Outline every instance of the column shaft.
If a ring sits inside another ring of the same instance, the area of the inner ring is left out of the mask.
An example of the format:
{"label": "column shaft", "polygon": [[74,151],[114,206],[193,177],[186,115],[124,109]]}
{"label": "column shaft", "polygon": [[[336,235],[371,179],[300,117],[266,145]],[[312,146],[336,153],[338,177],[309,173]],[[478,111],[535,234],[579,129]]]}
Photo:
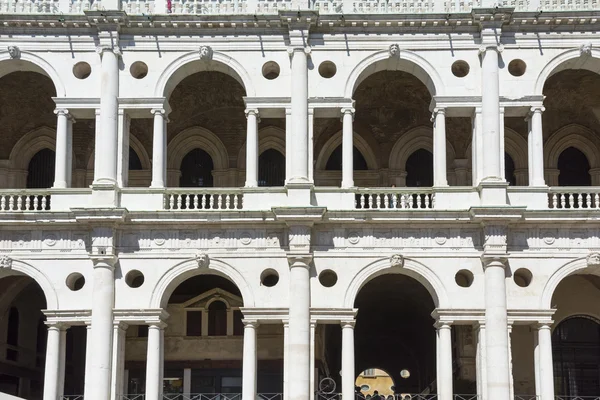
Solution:
{"label": "column shaft", "polygon": [[528,140],[529,153],[530,157],[529,164],[529,186],[545,186],[544,171],[543,139],[542,120],[543,107],[534,107],[531,111],[530,130]]}
{"label": "column shaft", "polygon": [[447,178],[446,151],[446,134],[445,109],[436,109],[434,112],[434,129],[433,144],[434,166],[434,187],[448,186]]}
{"label": "column shaft", "polygon": [[308,183],[308,80],[307,55],[303,48],[294,48],[292,54],[291,69],[292,85],[291,90],[292,134],[292,168],[290,183]]}
{"label": "column shaft", "polygon": [[289,357],[288,388],[288,398],[291,400],[307,400],[309,396],[310,368],[309,358],[310,352],[310,299],[309,276],[309,267],[303,261],[295,261],[290,268],[290,290],[289,321],[289,348],[288,353]]}
{"label": "column shaft", "polygon": [[310,327],[310,356],[309,360],[310,380],[309,395],[310,393],[310,400],[314,400],[315,390],[315,348],[316,322],[311,322]]}
{"label": "column shaft", "polygon": [[160,324],[150,324],[148,331],[147,360],[146,371],[146,400],[159,400],[162,391],[161,370],[161,350],[162,346],[161,341],[161,332],[163,328]]}
{"label": "column shaft", "polygon": [[437,359],[439,364],[437,380],[438,384],[438,394],[440,400],[452,400],[453,396],[452,355],[451,326],[447,324],[441,324],[438,328],[437,332],[438,332],[437,338],[439,342],[439,346],[437,346],[438,354]]}
{"label": "column shaft", "polygon": [[126,329],[122,327],[120,323],[116,323],[114,326],[113,335],[113,347],[112,366],[111,389],[111,400],[120,400],[123,391],[125,344],[125,339]]}
{"label": "column shaft", "polygon": [[540,360],[539,355],[540,351],[539,342],[539,334],[538,329],[535,329],[533,337],[534,343],[534,369],[535,385],[536,393],[535,391],[536,396],[541,397],[540,375],[539,372]]}
{"label": "column shaft", "polygon": [[90,374],[87,389],[85,396],[87,400],[106,400],[110,399],[111,377],[113,322],[114,292],[114,272],[113,261],[100,259],[95,261],[93,279],[92,309],[91,324],[91,345],[86,347],[91,352],[85,356],[90,357],[89,366]]}
{"label": "column shaft", "polygon": [[125,111],[121,109],[118,112],[118,141],[117,145],[118,149],[117,168],[117,183],[119,187],[128,187],[129,169],[129,150],[130,146],[129,117]]}
{"label": "column shaft", "polygon": [[258,187],[258,159],[259,155],[258,153],[259,149],[258,126],[258,110],[246,110],[247,122],[247,129],[246,152],[246,180],[245,187]]}
{"label": "column shaft", "polygon": [[167,169],[166,158],[166,150],[167,140],[165,128],[165,110],[153,109],[152,112],[154,114],[153,141],[152,166],[152,178],[151,187],[156,188],[164,188],[166,185],[166,173]]}
{"label": "column shaft", "polygon": [[76,121],[71,117],[69,117],[67,123],[67,166],[66,173],[67,187],[72,187],[72,182],[73,160],[73,125]]}
{"label": "column shaft", "polygon": [[68,112],[65,110],[57,110],[56,150],[55,157],[55,178],[53,188],[64,188],[68,187],[67,184],[68,173],[67,169],[69,164],[68,158],[69,156],[68,151],[69,143]]}
{"label": "column shaft", "polygon": [[44,376],[44,381],[43,400],[57,400],[59,393],[60,361],[60,328],[57,326],[49,326],[48,329],[46,354]]}
{"label": "column shaft", "polygon": [[257,392],[257,347],[256,326],[255,322],[245,323],[243,343],[243,359],[242,382],[242,400],[255,400]]}
{"label": "column shaft", "polygon": [[539,358],[539,375],[541,400],[554,400],[554,386],[553,365],[552,348],[551,329],[550,325],[543,324],[539,327],[538,332]]}
{"label": "column shaft", "polygon": [[292,125],[292,117],[291,108],[286,108],[285,121],[286,130],[285,137],[285,150],[286,148],[285,161],[286,161],[285,166],[286,170],[285,171],[285,184],[287,185],[291,178],[292,168]]}
{"label": "column shaft", "polygon": [[[310,109],[308,116],[308,133],[309,137],[308,142],[308,180],[314,184],[314,110]],[[286,157],[287,159],[287,152]]]}
{"label": "column shaft", "polygon": [[354,186],[353,173],[353,121],[354,109],[342,109],[343,130],[342,141],[342,188],[349,188]]}
{"label": "column shaft", "polygon": [[489,400],[504,400],[509,398],[510,394],[509,371],[508,336],[507,319],[505,273],[505,266],[503,261],[494,259],[486,262],[485,273],[485,291],[486,357],[487,393]]}
{"label": "column shaft", "polygon": [[486,364],[486,357],[485,352],[486,348],[485,339],[485,325],[480,323],[478,328],[477,339],[477,352],[476,356],[477,374],[476,378],[477,380],[477,393],[480,399],[485,400],[487,399],[487,387]]}
{"label": "column shaft", "polygon": [[283,324],[284,328],[284,337],[283,344],[284,348],[283,377],[283,399],[288,400],[289,396],[289,336],[289,323],[286,322]]}
{"label": "column shaft", "polygon": [[101,69],[100,126],[101,130],[97,138],[96,149],[95,153],[97,169],[94,175],[95,176],[94,183],[98,183],[115,184],[117,179],[117,159],[118,115],[119,75],[117,50],[110,48],[101,48]]}
{"label": "column shaft", "polygon": [[354,400],[355,384],[355,357],[354,353],[355,349],[354,346],[354,323],[342,323],[342,360],[341,364],[342,382],[342,400]]}
{"label": "column shaft", "polygon": [[59,362],[58,387],[58,395],[60,399],[64,394],[65,378],[66,366],[66,347],[67,339],[66,341],[67,333],[67,327],[62,326],[60,330]]}
{"label": "column shaft", "polygon": [[483,165],[483,150],[482,127],[481,109],[476,109],[473,115],[472,120],[472,182],[473,186],[478,186],[481,181],[483,173],[482,163]]}
{"label": "column shaft", "polygon": [[496,48],[490,47],[483,53],[482,72],[482,107],[481,114],[483,125],[483,149],[485,162],[483,164],[483,180],[499,180],[501,177],[501,172],[500,151],[500,124],[499,83],[498,52]]}

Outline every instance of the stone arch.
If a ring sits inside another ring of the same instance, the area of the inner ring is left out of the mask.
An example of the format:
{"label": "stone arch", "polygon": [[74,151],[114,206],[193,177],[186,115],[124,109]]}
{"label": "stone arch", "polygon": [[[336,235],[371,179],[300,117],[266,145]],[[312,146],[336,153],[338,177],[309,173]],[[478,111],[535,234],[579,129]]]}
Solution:
{"label": "stone arch", "polygon": [[[279,127],[269,126],[258,131],[259,143],[259,147],[258,152],[259,156],[265,151],[271,149],[279,151],[282,155],[286,156],[285,131]],[[237,160],[237,168],[243,170],[246,168],[246,141],[240,149]]]}
{"label": "stone arch", "polygon": [[56,134],[55,130],[45,126],[34,129],[20,138],[14,146],[9,156],[9,163],[12,169],[16,169],[27,170],[32,157],[41,150],[48,149],[55,151],[56,145]]}
{"label": "stone arch", "polygon": [[346,82],[344,93],[346,98],[352,98],[356,89],[364,79],[373,74],[384,70],[395,71],[403,71],[412,74],[422,82],[428,89],[431,95],[443,96],[444,90],[443,82],[436,69],[423,57],[411,51],[405,50],[400,50],[399,56],[390,57],[388,48],[370,55],[360,62],[351,72]]}
{"label": "stone arch", "polygon": [[[46,309],[53,310],[59,309],[59,305],[58,296],[53,286],[47,276],[39,269],[33,265],[21,260],[11,259],[11,265],[10,269],[28,277],[34,280],[39,285],[43,292],[46,300]],[[0,276],[5,275],[0,272]]]}
{"label": "stone arch", "polygon": [[[142,169],[151,169],[151,161],[148,153],[143,145],[139,139],[134,135],[130,132],[129,143],[130,147],[134,150],[139,157],[142,164]],[[92,151],[88,160],[87,164],[87,168],[90,172],[94,170],[95,156],[95,151]]]}
{"label": "stone arch", "polygon": [[250,76],[242,64],[233,58],[217,51],[213,51],[212,60],[208,61],[201,60],[198,50],[186,54],[176,59],[167,66],[160,76],[157,82],[155,92],[156,97],[165,97],[168,99],[176,86],[186,77],[194,73],[205,71],[214,71],[221,72],[230,76],[237,80],[245,89],[247,96],[251,97],[255,96],[255,91]]}
{"label": "stone arch", "polygon": [[[540,300],[540,309],[550,309],[552,306],[551,302],[555,291],[558,286],[566,277],[584,272],[588,268],[587,257],[581,257],[565,264],[552,274],[544,286]],[[592,270],[589,274],[594,274]]]}
{"label": "stone arch", "polygon": [[[323,146],[316,160],[315,169],[317,171],[324,171],[327,163],[331,155],[336,149],[336,148],[342,144],[342,133],[340,130],[330,138]],[[372,149],[365,139],[354,131],[353,136],[353,145],[361,152],[367,163],[368,170],[378,170],[379,164],[376,156]]]}
{"label": "stone arch", "polygon": [[538,76],[534,88],[534,95],[543,95],[544,86],[548,78],[561,71],[569,69],[585,69],[595,73],[600,72],[600,49],[594,48],[591,49],[591,55],[581,55],[581,49],[577,48],[563,52],[552,59],[542,70]]}
{"label": "stone arch", "polygon": [[248,283],[239,271],[229,264],[217,259],[210,259],[210,263],[208,267],[199,267],[198,263],[195,257],[181,262],[173,266],[162,275],[152,292],[149,306],[154,309],[159,308],[166,308],[169,299],[174,290],[182,283],[186,280],[194,276],[201,275],[216,275],[227,279],[234,283],[238,288],[242,296],[244,307],[254,307],[254,298],[252,292]]}
{"label": "stone arch", "polygon": [[174,137],[168,145],[167,169],[179,170],[183,158],[191,151],[197,147],[207,152],[212,158],[215,170],[224,169],[228,168],[229,160],[228,153],[222,141],[212,132],[202,127],[191,127],[181,132]]}
{"label": "stone arch", "polygon": [[39,73],[51,79],[55,88],[57,97],[66,97],[66,90],[64,85],[58,74],[51,64],[42,58],[32,53],[22,50],[19,59],[12,59],[8,51],[4,51],[0,52],[0,77],[4,76],[12,72],[23,71],[27,71]]}
{"label": "stone arch", "polygon": [[551,135],[544,145],[544,164],[546,168],[558,168],[558,159],[561,153],[569,147],[573,147],[581,151],[587,158],[590,164],[590,168],[598,168],[599,164],[598,155],[600,151],[596,143],[594,132],[588,128],[577,124],[570,124],[561,128]]}
{"label": "stone arch", "polygon": [[358,272],[350,283],[344,295],[344,308],[353,308],[356,297],[361,289],[370,281],[379,276],[387,274],[403,274],[416,280],[424,286],[431,296],[436,308],[449,308],[450,306],[448,297],[444,285],[435,273],[425,265],[412,259],[404,258],[404,263],[403,267],[392,267],[390,261],[390,257],[385,257],[369,264],[364,267]]}
{"label": "stone arch", "polygon": [[213,302],[221,302],[225,304],[227,309],[231,309],[231,305],[229,301],[223,297],[212,297],[206,302],[205,307],[207,310]]}
{"label": "stone arch", "polygon": [[[515,163],[515,169],[528,169],[528,156],[527,154],[528,144],[525,138],[517,132],[509,127],[505,127],[505,152],[508,153]],[[465,157],[469,162],[469,170],[470,168],[472,158],[472,143],[469,143],[465,150]]]}
{"label": "stone arch", "polygon": [[[420,126],[410,130],[402,135],[395,143],[390,153],[389,164],[390,170],[405,170],[406,163],[409,157],[416,151],[422,149],[427,150],[433,154],[433,128],[424,126]],[[453,161],[455,157],[455,150],[450,142],[446,139],[446,160],[447,168],[453,168]]]}

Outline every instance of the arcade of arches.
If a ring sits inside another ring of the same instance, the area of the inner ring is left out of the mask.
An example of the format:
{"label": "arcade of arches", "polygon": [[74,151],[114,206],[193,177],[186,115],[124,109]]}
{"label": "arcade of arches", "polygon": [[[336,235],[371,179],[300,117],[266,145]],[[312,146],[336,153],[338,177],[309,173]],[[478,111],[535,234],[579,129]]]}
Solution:
{"label": "arcade of arches", "polygon": [[[430,187],[434,185],[434,161],[430,104],[432,97],[427,88],[415,76],[399,71],[382,71],[373,74],[360,83],[354,94],[356,105],[354,128],[353,172],[355,185],[367,187],[403,186]],[[182,80],[170,94],[169,103],[172,109],[167,126],[167,175],[165,185],[173,187],[225,187],[245,186],[245,158],[247,125],[244,102],[245,90],[237,80],[221,72],[197,72]],[[586,70],[565,70],[551,76],[546,82],[543,121],[545,183],[550,186],[588,186],[600,183],[600,167],[594,155],[600,153],[599,124],[595,113],[600,77]],[[48,188],[54,186],[56,107],[52,99],[56,92],[50,79],[35,72],[13,72],[0,78],[0,104],[6,111],[0,118],[4,127],[0,160],[0,187]],[[340,186],[342,172],[341,123],[337,118],[315,118],[313,127],[314,181],[317,186]],[[286,150],[270,139],[285,142],[286,120],[284,116],[259,119],[258,186],[284,186],[286,179]],[[475,183],[472,171],[471,148],[472,122],[469,118],[446,116],[446,180],[450,186],[467,186]],[[150,186],[153,125],[152,119],[135,117],[129,121],[130,145],[122,160],[129,160],[122,181],[124,186]],[[94,161],[93,157],[95,122],[92,111],[72,121],[72,157],[67,186],[87,188],[93,181]],[[508,116],[504,120],[506,141],[503,174],[510,185],[528,185],[528,160],[522,149],[527,146],[528,124],[525,118]],[[186,133],[199,127],[209,135],[201,137]],[[18,109],[23,118],[13,119],[10,111]],[[44,135],[34,134],[40,129],[45,129]]]}

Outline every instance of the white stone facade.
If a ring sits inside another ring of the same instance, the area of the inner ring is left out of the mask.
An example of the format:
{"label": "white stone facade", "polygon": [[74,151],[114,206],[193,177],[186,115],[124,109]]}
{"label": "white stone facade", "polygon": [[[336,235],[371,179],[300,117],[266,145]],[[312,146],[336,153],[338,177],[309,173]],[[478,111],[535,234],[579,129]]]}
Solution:
{"label": "white stone facade", "polygon": [[[600,4],[596,0],[473,2],[229,1],[1,1],[0,50],[0,309],[0,390],[26,398],[50,400],[82,396],[87,400],[217,400],[255,400],[355,400],[355,378],[365,368],[382,368],[393,376],[395,393],[450,400],[460,393],[484,400],[600,395],[589,361],[562,359],[571,344],[562,322],[600,321],[600,115],[597,111],[600,97]],[[325,390],[318,385],[325,376],[335,380],[337,389]],[[411,377],[400,377],[401,369],[410,369]]]}

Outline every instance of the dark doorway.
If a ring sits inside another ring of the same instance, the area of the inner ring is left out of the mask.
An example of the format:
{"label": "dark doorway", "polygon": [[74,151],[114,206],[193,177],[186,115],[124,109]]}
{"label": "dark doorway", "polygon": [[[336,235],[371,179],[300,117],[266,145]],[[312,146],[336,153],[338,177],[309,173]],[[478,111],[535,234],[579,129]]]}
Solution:
{"label": "dark doorway", "polygon": [[268,149],[259,155],[258,185],[264,187],[284,186],[285,182],[285,173],[286,175],[285,167],[286,165],[285,158],[282,153],[274,149]]}
{"label": "dark doorway", "polygon": [[427,150],[423,149],[419,149],[413,153],[409,157],[406,162],[406,187],[433,187],[433,154]]}
{"label": "dark doorway", "polygon": [[[332,153],[329,158],[326,165],[325,169],[331,171],[341,171],[343,163],[342,158],[342,145],[339,145]],[[353,150],[353,170],[368,170],[368,168],[366,160],[360,151],[354,145]]]}
{"label": "dark doorway", "polygon": [[589,161],[583,152],[573,147],[569,147],[562,152],[558,159],[559,179],[559,186],[591,186],[591,178],[589,173],[590,167]]}
{"label": "dark doorway", "polygon": [[42,149],[33,156],[29,163],[26,188],[50,188],[53,186],[55,171],[55,151],[48,149]]}
{"label": "dark doorway", "polygon": [[212,174],[214,167],[213,161],[211,157],[206,151],[197,148],[189,152],[182,160],[180,168],[181,174],[179,187],[213,187],[213,176]]}

